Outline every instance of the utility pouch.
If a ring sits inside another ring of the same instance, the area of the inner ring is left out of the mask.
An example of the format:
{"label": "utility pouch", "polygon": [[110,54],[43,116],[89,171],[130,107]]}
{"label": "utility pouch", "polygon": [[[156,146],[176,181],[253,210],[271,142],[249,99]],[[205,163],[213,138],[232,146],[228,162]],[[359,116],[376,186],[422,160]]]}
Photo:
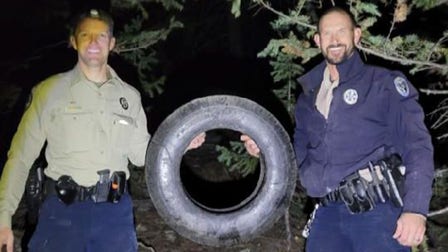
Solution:
{"label": "utility pouch", "polygon": [[380,166],[376,165],[374,166],[370,161],[369,164],[368,170],[371,178],[370,187],[372,192],[371,195],[374,195],[375,200],[379,202],[384,203],[389,199],[389,191],[387,183],[384,178],[382,174]]}
{"label": "utility pouch", "polygon": [[73,180],[71,176],[65,175],[63,175],[56,181],[55,186],[55,190],[58,197],[61,201],[68,205],[74,202],[78,192],[78,187],[77,183]]}
{"label": "utility pouch", "polygon": [[95,203],[105,202],[109,199],[108,198],[110,183],[110,170],[108,169],[104,169],[106,170],[101,170],[96,173],[99,175],[99,179],[96,185],[92,194],[91,198]]}
{"label": "utility pouch", "polygon": [[401,158],[396,154],[394,154],[380,161],[379,165],[380,165],[382,173],[387,182],[389,191],[389,197],[396,207],[403,207],[403,201],[401,195],[405,177],[405,172],[406,168],[402,164]]}
{"label": "utility pouch", "polygon": [[126,182],[126,176],[125,172],[121,171],[119,171],[113,173],[111,178],[110,181],[110,185],[108,197],[108,201],[113,203],[117,203],[125,192],[127,180]]}
{"label": "utility pouch", "polygon": [[348,208],[349,212],[354,214],[369,211],[373,209],[375,205],[374,199],[372,197],[368,192],[369,188],[367,182],[356,174],[348,177],[341,184],[339,188],[339,192],[342,200]]}

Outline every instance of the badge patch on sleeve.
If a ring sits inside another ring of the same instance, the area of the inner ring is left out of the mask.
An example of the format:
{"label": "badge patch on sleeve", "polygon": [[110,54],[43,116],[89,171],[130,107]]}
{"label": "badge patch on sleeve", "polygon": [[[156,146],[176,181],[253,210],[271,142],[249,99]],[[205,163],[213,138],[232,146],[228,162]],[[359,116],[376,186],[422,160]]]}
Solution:
{"label": "badge patch on sleeve", "polygon": [[126,98],[122,97],[119,99],[119,101],[121,105],[124,110],[127,110],[129,106],[127,101]]}
{"label": "badge patch on sleeve", "polygon": [[394,84],[396,89],[401,96],[406,97],[409,95],[409,87],[407,82],[404,78],[400,77],[396,77],[394,80]]}
{"label": "badge patch on sleeve", "polygon": [[354,89],[349,89],[345,91],[343,95],[344,100],[347,104],[352,105],[356,103],[358,98],[358,94],[356,90]]}
{"label": "badge patch on sleeve", "polygon": [[27,100],[25,107],[25,110],[27,110],[30,106],[33,98],[32,93],[30,93]]}

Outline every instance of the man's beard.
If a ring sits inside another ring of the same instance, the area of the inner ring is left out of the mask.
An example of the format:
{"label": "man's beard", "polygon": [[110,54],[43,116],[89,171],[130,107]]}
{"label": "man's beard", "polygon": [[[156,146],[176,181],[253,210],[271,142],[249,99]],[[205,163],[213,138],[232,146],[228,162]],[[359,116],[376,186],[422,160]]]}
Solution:
{"label": "man's beard", "polygon": [[[336,45],[332,45],[328,46],[323,54],[324,57],[329,64],[337,65],[342,63],[349,58],[352,54],[354,50],[354,47],[347,47],[346,45],[342,44],[338,44]],[[346,49],[341,57],[337,58],[331,58],[329,55],[328,50],[335,47],[343,47]]]}

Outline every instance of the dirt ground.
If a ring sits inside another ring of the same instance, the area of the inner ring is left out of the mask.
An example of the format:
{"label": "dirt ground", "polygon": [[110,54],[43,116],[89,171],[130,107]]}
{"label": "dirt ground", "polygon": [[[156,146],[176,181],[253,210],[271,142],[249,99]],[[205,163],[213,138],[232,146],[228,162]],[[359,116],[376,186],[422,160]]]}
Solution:
{"label": "dirt ground", "polygon": [[137,203],[135,214],[137,222],[136,226],[139,242],[139,251],[176,252],[199,251],[203,252],[208,251],[212,252],[221,251],[229,252],[234,251],[248,252],[253,251],[267,251],[271,252],[280,251],[288,251],[288,245],[290,251],[300,251],[300,240],[291,237],[289,244],[283,217],[272,228],[257,238],[249,242],[225,248],[218,248],[201,245],[191,241],[179,235],[168,226],[164,222],[158,215],[154,208],[149,201]]}

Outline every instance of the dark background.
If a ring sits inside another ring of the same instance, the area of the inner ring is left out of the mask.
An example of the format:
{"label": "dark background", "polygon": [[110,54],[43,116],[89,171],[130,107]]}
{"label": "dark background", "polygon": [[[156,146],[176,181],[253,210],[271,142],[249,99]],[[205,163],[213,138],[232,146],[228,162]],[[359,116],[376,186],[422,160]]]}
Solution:
{"label": "dark background", "polygon": [[[269,11],[252,9],[236,20],[230,13],[230,7],[227,1],[212,0],[208,1],[187,1],[182,12],[175,16],[184,24],[184,28],[174,30],[166,40],[156,45],[161,67],[155,70],[166,76],[167,80],[162,94],[153,98],[146,96],[138,80],[136,69],[115,52],[109,56],[109,63],[118,73],[121,78],[141,91],[144,105],[148,111],[148,128],[152,134],[164,118],[178,107],[194,98],[215,94],[232,94],[250,98],[265,106],[283,120],[285,127],[290,127],[288,115],[271,91],[273,84],[269,75],[270,69],[267,60],[257,58],[256,54],[263,49],[273,35],[269,23],[274,17]],[[93,7],[110,10],[110,1],[43,0],[37,1],[19,0],[14,2],[5,2],[0,10],[0,19],[3,35],[0,41],[0,47],[4,49],[0,61],[0,107],[1,111],[0,142],[0,168],[4,164],[11,139],[15,131],[32,87],[51,75],[71,69],[76,64],[77,58],[76,52],[68,45],[68,36],[69,22],[72,16],[82,10]],[[115,20],[115,35],[119,35],[120,29],[130,21],[129,13],[117,11],[112,13]],[[158,5],[152,12],[151,21],[156,25],[167,26],[165,11]]]}
{"label": "dark background", "polygon": [[[162,94],[154,98],[147,97],[142,90],[144,104],[148,111],[148,128],[152,134],[164,118],[178,107],[194,98],[214,94],[233,94],[249,98],[261,104],[273,113],[283,124],[289,133],[293,129],[287,113],[272,92],[275,86],[270,75],[271,68],[267,59],[261,59],[256,56],[276,34],[271,28],[269,23],[275,19],[275,15],[266,10],[254,8],[243,8],[242,16],[236,19],[230,14],[230,4],[225,0],[192,1],[186,1],[183,11],[175,16],[184,23],[184,28],[174,30],[166,40],[157,45],[161,68],[156,70],[168,77]],[[91,7],[110,9],[111,5],[109,1],[65,0],[18,0],[2,2],[0,9],[0,22],[2,26],[0,68],[0,167],[3,167],[12,136],[15,131],[31,88],[39,82],[53,74],[71,69],[76,63],[77,57],[76,52],[68,46],[68,26],[70,17],[81,10]],[[447,4],[427,12],[414,10],[406,23],[396,25],[397,32],[405,33],[416,33],[432,39],[439,38],[447,25],[446,15],[448,11]],[[441,77],[423,74],[413,75],[408,74],[409,68],[373,57],[368,57],[369,62],[404,71],[417,88],[425,88],[432,83],[438,83]],[[113,53],[110,57],[110,63],[123,79],[141,90],[135,69],[119,55]],[[420,100],[426,112],[431,112],[444,97],[421,95]],[[117,11],[113,13],[118,31],[129,22],[129,13]],[[151,13],[150,19],[154,24],[163,26],[166,15],[160,6]],[[445,143],[435,141],[437,158],[440,163],[445,163]],[[292,0],[273,1],[275,9],[284,10],[294,4]],[[386,19],[376,27],[378,33],[390,26],[390,20]],[[303,66],[308,70],[322,59],[318,58]],[[442,134],[446,129],[433,131],[434,136]],[[392,9],[386,9],[384,13],[391,13]]]}
{"label": "dark background", "polygon": [[[268,24],[277,17],[268,11],[255,8],[244,9],[241,18],[235,19],[230,13],[230,6],[226,0],[187,0],[183,11],[175,16],[184,23],[184,28],[173,31],[167,39],[156,46],[160,62],[159,73],[167,75],[167,81],[162,94],[154,98],[145,95],[138,80],[135,68],[126,62],[121,55],[114,54],[110,55],[110,64],[117,71],[121,78],[142,91],[144,104],[148,111],[148,128],[152,135],[163,119],[178,107],[194,98],[214,94],[234,94],[252,99],[271,111],[282,123],[290,134],[293,127],[287,113],[272,92],[276,85],[272,81],[268,60],[257,58],[257,54],[266,46],[270,39],[278,37]],[[70,17],[81,10],[90,7],[96,7],[108,10],[111,6],[109,1],[75,0],[17,0],[0,2],[0,17],[1,31],[0,48],[2,48],[0,60],[0,171],[2,171],[11,140],[19,122],[31,88],[38,83],[51,75],[71,69],[76,63],[77,59],[76,52],[68,46],[68,26]],[[397,24],[395,32],[404,34],[415,33],[434,40],[439,38],[448,25],[448,6],[444,5],[427,12],[414,10],[406,23]],[[402,70],[417,88],[425,88],[429,86],[442,89],[447,87],[434,85],[434,83],[447,81],[443,77],[422,73],[410,76],[408,67],[369,56],[368,63],[381,65],[393,69]],[[446,127],[432,131],[436,148],[436,167],[448,162],[446,143],[434,139],[447,131]],[[445,96],[429,96],[421,94],[420,99],[426,113],[430,113]],[[166,13],[159,7],[154,6],[150,19],[155,25],[166,26]],[[129,22],[129,13],[117,11],[112,13],[116,23],[116,32]],[[296,1],[290,0],[275,0],[274,7],[284,11]],[[384,29],[389,30],[390,20],[385,18],[373,32],[384,34]],[[316,58],[304,66],[307,71],[322,58]],[[386,16],[392,13],[391,9],[384,10]],[[427,117],[428,126],[433,118]]]}

